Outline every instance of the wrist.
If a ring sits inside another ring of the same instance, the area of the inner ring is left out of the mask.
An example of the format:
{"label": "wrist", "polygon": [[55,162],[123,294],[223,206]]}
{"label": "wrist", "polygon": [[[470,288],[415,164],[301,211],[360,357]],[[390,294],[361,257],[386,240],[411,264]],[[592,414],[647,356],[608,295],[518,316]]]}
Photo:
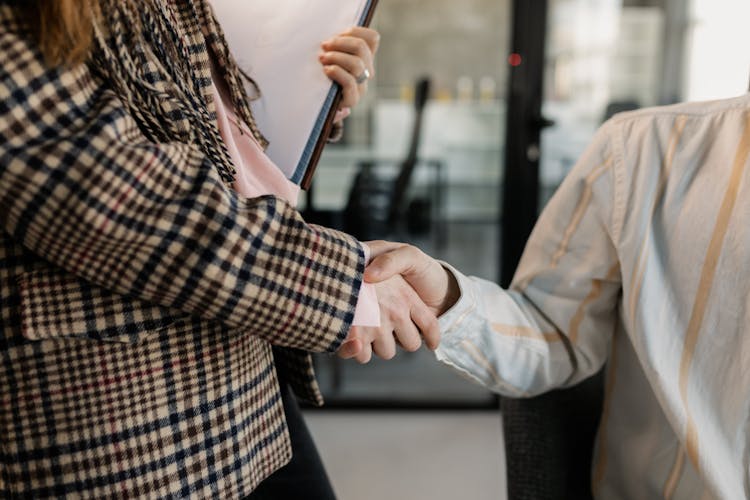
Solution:
{"label": "wrist", "polygon": [[437,316],[444,314],[448,310],[458,301],[461,295],[460,288],[457,280],[453,274],[448,268],[442,266],[445,274],[446,280],[445,292],[443,300],[438,307]]}

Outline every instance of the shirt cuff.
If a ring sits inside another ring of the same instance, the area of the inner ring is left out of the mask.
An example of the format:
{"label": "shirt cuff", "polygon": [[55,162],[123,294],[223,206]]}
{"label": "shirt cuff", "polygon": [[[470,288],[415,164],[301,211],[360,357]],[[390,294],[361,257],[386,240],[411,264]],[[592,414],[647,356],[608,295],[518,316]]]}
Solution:
{"label": "shirt cuff", "polygon": [[453,305],[438,318],[439,325],[442,337],[441,344],[447,341],[456,340],[450,338],[452,333],[456,333],[467,319],[470,318],[477,307],[477,300],[473,291],[471,280],[466,276],[449,264],[443,261],[439,261],[442,266],[450,273],[454,276],[459,287],[459,298]]}
{"label": "shirt cuff", "polygon": [[462,344],[468,339],[482,335],[482,322],[476,313],[478,306],[477,294],[470,278],[463,274],[448,263],[440,261],[444,268],[454,276],[459,286],[460,296],[456,303],[439,317],[438,321],[441,334],[441,341],[434,353],[437,360],[449,366],[466,379],[483,386],[488,387],[487,381],[477,375],[477,371],[481,368],[474,368],[474,360],[466,359],[467,355],[465,349]]}
{"label": "shirt cuff", "polygon": [[354,316],[352,326],[371,327],[380,327],[380,316],[379,305],[374,284],[368,283],[362,283]]}
{"label": "shirt cuff", "polygon": [[[352,326],[375,327],[380,327],[380,314],[376,291],[374,284],[363,282],[361,286]],[[370,264],[371,256],[371,251],[369,247],[366,243],[362,243],[366,265]]]}

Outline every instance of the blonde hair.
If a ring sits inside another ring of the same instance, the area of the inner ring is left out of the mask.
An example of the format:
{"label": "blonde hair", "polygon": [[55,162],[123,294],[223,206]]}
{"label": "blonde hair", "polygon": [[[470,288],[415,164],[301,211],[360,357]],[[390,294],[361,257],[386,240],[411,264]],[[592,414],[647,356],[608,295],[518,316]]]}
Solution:
{"label": "blonde hair", "polygon": [[73,65],[84,61],[92,49],[94,24],[98,22],[101,14],[98,0],[28,0],[24,2],[29,27],[47,63],[51,65]]}

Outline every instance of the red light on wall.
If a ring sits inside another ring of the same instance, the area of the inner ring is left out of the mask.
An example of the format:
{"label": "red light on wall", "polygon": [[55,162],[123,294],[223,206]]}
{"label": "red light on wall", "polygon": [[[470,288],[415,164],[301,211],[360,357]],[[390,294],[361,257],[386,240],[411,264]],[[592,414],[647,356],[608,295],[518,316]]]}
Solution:
{"label": "red light on wall", "polygon": [[513,67],[515,67],[519,66],[522,62],[522,56],[517,53],[513,53],[509,55],[508,59],[508,63]]}

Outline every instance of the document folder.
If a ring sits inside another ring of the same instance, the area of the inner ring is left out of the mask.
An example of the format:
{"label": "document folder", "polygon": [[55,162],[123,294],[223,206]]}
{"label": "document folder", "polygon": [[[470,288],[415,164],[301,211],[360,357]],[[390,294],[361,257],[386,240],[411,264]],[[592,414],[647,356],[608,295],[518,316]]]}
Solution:
{"label": "document folder", "polygon": [[259,129],[269,142],[266,153],[291,181],[308,188],[316,166],[331,130],[341,97],[341,88],[326,76],[318,59],[322,42],[355,25],[369,26],[377,0],[212,0],[212,6],[225,34],[230,50],[240,66],[258,85],[260,96],[251,101],[251,108]]}

